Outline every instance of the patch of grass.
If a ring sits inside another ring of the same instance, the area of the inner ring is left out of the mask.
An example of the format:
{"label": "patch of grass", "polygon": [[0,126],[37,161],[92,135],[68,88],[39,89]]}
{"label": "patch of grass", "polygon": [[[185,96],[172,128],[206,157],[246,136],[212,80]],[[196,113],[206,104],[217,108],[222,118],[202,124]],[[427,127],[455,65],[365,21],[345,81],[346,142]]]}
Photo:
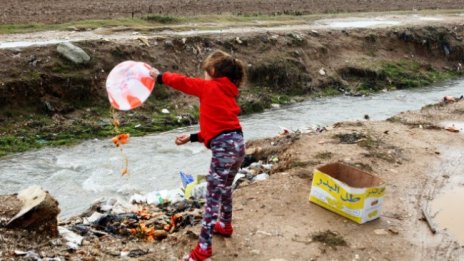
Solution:
{"label": "patch of grass", "polygon": [[315,233],[311,236],[313,241],[319,242],[324,244],[334,249],[338,246],[347,246],[347,243],[343,237],[339,234],[330,230],[325,230],[327,231],[319,232]]}
{"label": "patch of grass", "polygon": [[286,105],[291,103],[291,97],[290,97],[286,95],[272,95],[271,97],[271,101],[273,104],[277,104]]}
{"label": "patch of grass", "polygon": [[365,136],[360,139],[359,139],[357,143],[360,147],[368,149],[372,149],[377,148],[381,145],[381,141],[369,135],[363,135]]}
{"label": "patch of grass", "polygon": [[402,61],[395,63],[387,63],[382,66],[383,72],[385,75],[389,86],[395,88],[400,89],[422,87],[430,85],[434,82],[446,80],[454,78],[458,76],[456,72],[444,70],[437,70],[431,67],[424,67],[420,64],[414,61]]}
{"label": "patch of grass", "polygon": [[[185,25],[184,29],[187,30],[193,29],[190,23],[216,23],[215,27],[234,26],[242,26],[246,24],[255,24],[258,20],[267,22],[267,26],[286,23],[301,23],[308,19],[316,19],[311,16],[279,15],[260,15],[252,16],[230,15],[214,15],[192,16],[185,17],[181,16],[175,16],[147,15],[139,17],[131,17],[115,19],[95,19],[75,21],[64,23],[55,24],[41,23],[13,24],[0,24],[0,34],[6,34],[25,33],[55,30],[84,30],[100,28],[123,27],[140,30],[149,29],[153,29],[160,25],[164,26],[168,24]],[[194,28],[201,28],[201,25]],[[212,28],[209,24],[207,28]]]}
{"label": "patch of grass", "polygon": [[332,158],[333,157],[333,153],[328,151],[323,151],[325,152],[320,152],[315,155],[315,158],[323,160],[328,160]]}
{"label": "patch of grass", "polygon": [[339,139],[339,142],[343,144],[355,144],[359,142],[362,138],[363,139],[367,137],[362,133],[354,132],[350,133],[340,133],[335,135],[334,137]]}
{"label": "patch of grass", "polygon": [[373,168],[368,164],[366,164],[361,162],[357,162],[351,165],[353,166],[360,169],[368,172],[372,172],[373,170]]}
{"label": "patch of grass", "polygon": [[376,151],[372,151],[364,156],[369,157],[383,160],[390,163],[395,163],[397,159],[396,158],[394,155],[386,153],[387,152]]}
{"label": "patch of grass", "polygon": [[303,168],[308,166],[317,165],[321,163],[322,162],[317,161],[309,160],[307,161],[294,161],[290,163],[288,167],[291,168]]}
{"label": "patch of grass", "polygon": [[142,19],[147,21],[160,23],[161,24],[172,24],[180,22],[180,19],[176,18],[177,17],[167,16],[154,15],[150,15],[148,16],[142,18]]}
{"label": "patch of grass", "polygon": [[86,30],[90,29],[103,28],[118,27],[120,26],[137,28],[140,27],[146,27],[153,26],[153,23],[142,19],[132,19],[128,18],[126,19],[112,19],[90,20],[84,20],[71,22],[67,23],[57,24],[32,23],[28,24],[0,24],[0,34],[7,34],[26,33],[43,31],[58,30],[64,31],[69,30]]}
{"label": "patch of grass", "polygon": [[341,94],[337,87],[333,86],[328,86],[326,87],[321,89],[321,91],[316,94],[320,97],[325,97],[336,96]]}

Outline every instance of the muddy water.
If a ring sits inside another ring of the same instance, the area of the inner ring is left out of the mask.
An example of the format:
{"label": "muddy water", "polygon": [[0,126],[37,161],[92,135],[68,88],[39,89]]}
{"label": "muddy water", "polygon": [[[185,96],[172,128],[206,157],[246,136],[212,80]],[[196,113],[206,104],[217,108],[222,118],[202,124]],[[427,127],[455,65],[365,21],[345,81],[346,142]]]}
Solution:
{"label": "muddy water", "polygon": [[[464,246],[464,210],[462,202],[464,198],[464,150],[461,148],[446,147],[441,149],[443,157],[443,160],[438,169],[439,174],[443,177],[449,177],[443,187],[435,198],[431,203],[431,208],[436,223],[463,246]],[[452,126],[461,133],[456,135],[464,138],[464,122],[458,121],[446,121],[441,123],[442,126],[446,128]]]}
{"label": "muddy water", "polygon": [[[129,175],[122,177],[120,173],[124,162],[118,149],[115,148],[110,139],[104,140],[90,140],[76,146],[64,148],[50,148],[10,156],[0,159],[0,194],[13,193],[32,184],[39,184],[52,193],[59,201],[63,216],[68,216],[84,210],[96,199],[102,197],[117,197],[126,198],[135,193],[145,193],[156,190],[177,188],[180,184],[178,172],[182,170],[194,174],[206,174],[208,170],[210,152],[200,144],[174,145],[174,137],[180,133],[196,131],[197,125],[187,128],[174,130],[169,132],[137,138],[131,138],[124,148],[129,160]],[[295,130],[310,127],[330,125],[338,121],[353,120],[361,120],[366,113],[374,120],[383,120],[402,111],[418,109],[424,105],[436,102],[446,95],[461,96],[464,90],[464,80],[439,84],[430,88],[382,93],[368,97],[334,97],[311,100],[283,108],[271,110],[242,118],[246,139],[274,136],[280,132],[280,126]]]}
{"label": "muddy water", "polygon": [[462,201],[464,198],[464,186],[463,185],[449,190],[435,200],[434,200],[432,204],[432,208],[439,212],[437,214],[435,217],[437,223],[444,228],[445,228],[450,235],[460,242],[461,245],[464,245],[464,224],[463,219],[464,213],[464,209],[462,206]]}

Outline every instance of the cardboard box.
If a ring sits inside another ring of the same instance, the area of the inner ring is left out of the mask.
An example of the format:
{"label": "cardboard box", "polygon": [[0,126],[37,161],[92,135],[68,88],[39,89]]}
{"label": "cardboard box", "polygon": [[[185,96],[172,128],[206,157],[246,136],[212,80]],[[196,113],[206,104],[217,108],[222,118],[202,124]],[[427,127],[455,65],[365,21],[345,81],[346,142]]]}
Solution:
{"label": "cardboard box", "polygon": [[385,186],[384,182],[379,178],[371,174],[341,163],[332,163],[318,167],[314,170],[311,191],[309,199],[310,201],[360,224],[373,220],[380,217],[384,198]]}

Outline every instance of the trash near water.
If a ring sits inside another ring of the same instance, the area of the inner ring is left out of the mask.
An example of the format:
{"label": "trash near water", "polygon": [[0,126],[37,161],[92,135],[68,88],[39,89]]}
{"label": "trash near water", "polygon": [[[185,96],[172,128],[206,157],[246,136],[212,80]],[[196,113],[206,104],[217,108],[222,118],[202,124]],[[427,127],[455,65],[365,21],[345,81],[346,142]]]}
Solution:
{"label": "trash near water", "polygon": [[440,125],[446,130],[450,132],[459,133],[464,133],[464,122],[458,121],[445,121],[440,123]]}
{"label": "trash near water", "polygon": [[460,186],[448,191],[444,194],[436,198],[432,203],[432,209],[438,211],[435,217],[436,222],[441,226],[447,229],[448,233],[457,239],[460,243],[460,244],[464,245],[464,223],[462,222],[462,218],[464,215],[464,208],[460,207],[462,204],[462,200],[464,197],[464,186]]}
{"label": "trash near water", "polygon": [[68,245],[69,249],[76,250],[81,245],[83,241],[83,237],[75,233],[64,227],[58,227],[58,229],[60,236],[64,238],[67,242],[67,247]]}
{"label": "trash near water", "polygon": [[309,200],[329,210],[361,224],[375,219],[380,217],[384,200],[385,186],[384,182],[379,178],[371,174],[341,163],[330,163],[317,168],[314,171],[312,186]]}

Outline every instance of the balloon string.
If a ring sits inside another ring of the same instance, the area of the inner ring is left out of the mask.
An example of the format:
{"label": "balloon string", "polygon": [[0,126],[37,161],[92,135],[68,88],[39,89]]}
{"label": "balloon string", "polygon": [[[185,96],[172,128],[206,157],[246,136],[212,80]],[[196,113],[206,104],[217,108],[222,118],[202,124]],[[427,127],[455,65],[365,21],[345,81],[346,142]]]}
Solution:
{"label": "balloon string", "polygon": [[[120,134],[119,126],[120,126],[119,116],[115,109],[112,107],[110,107],[110,111],[112,115],[113,121],[114,130],[119,137]],[[122,170],[121,171],[121,175],[123,176],[128,174],[128,159],[127,155],[124,151],[121,144],[116,144],[116,145],[119,149],[124,160],[124,166]]]}

